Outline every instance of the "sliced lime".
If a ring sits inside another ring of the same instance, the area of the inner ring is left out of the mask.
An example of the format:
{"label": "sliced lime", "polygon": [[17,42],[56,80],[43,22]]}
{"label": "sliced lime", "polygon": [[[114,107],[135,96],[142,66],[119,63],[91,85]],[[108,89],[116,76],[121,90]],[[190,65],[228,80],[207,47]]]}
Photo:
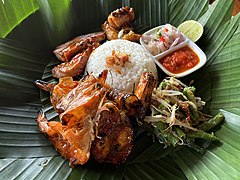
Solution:
{"label": "sliced lime", "polygon": [[187,21],[186,21],[182,23],[178,26],[178,29],[185,35],[194,42],[195,42],[202,36],[203,32],[203,26],[198,22],[194,20],[189,20]]}

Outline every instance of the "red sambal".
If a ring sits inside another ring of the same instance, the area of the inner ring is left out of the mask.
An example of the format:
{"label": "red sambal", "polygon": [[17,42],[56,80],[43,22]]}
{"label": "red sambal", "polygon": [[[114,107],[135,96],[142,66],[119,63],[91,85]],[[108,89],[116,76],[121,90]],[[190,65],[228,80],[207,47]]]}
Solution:
{"label": "red sambal", "polygon": [[162,65],[169,71],[172,73],[177,74],[181,73],[188,70],[192,68],[198,64],[200,60],[198,56],[190,47],[186,46],[170,54],[159,60]]}

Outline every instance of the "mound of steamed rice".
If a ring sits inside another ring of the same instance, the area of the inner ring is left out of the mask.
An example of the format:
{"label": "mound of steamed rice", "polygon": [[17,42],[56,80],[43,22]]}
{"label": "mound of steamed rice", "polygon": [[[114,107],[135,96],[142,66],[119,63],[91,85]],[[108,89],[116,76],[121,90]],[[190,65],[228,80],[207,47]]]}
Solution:
{"label": "mound of steamed rice", "polygon": [[[88,62],[86,66],[85,72],[92,73],[97,77],[103,70],[108,69],[109,71],[106,83],[110,84],[114,88],[125,91],[132,92],[135,84],[135,87],[139,82],[140,78],[143,72],[152,72],[157,80],[157,70],[153,58],[150,53],[146,52],[142,46],[136,43],[125,40],[111,40],[98,47],[90,56]],[[124,67],[121,67],[121,73],[117,72],[111,67],[106,67],[106,58],[112,55],[113,50],[117,53],[127,53],[130,62],[125,63]]]}

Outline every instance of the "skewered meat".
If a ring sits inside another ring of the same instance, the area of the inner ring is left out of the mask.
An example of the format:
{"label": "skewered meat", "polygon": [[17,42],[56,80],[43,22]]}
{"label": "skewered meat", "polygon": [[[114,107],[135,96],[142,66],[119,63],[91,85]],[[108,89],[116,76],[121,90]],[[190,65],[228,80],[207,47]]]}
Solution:
{"label": "skewered meat", "polygon": [[107,36],[108,41],[109,40],[118,39],[118,36],[119,30],[116,29],[110,25],[108,21],[107,22],[106,20],[102,26],[103,29]]}
{"label": "skewered meat", "polygon": [[153,74],[149,72],[144,72],[141,76],[140,81],[134,93],[138,98],[141,102],[142,106],[138,111],[138,118],[140,121],[144,119],[147,111],[149,108],[151,101],[152,93],[154,89],[156,86],[156,81],[154,78]]}
{"label": "skewered meat", "polygon": [[140,39],[141,35],[137,34],[134,33],[133,28],[131,24],[132,22],[135,18],[135,14],[133,8],[130,8],[126,6],[116,10],[110,13],[107,20],[102,26],[102,28],[106,34],[108,40],[119,39],[123,39],[131,41],[136,42]]}
{"label": "skewered meat", "polygon": [[156,80],[154,78],[153,74],[150,72],[144,72],[141,76],[140,81],[134,93],[141,101],[144,109],[147,110],[149,108],[151,100],[153,89],[155,88],[156,84]]}
{"label": "skewered meat", "polygon": [[127,7],[123,7],[116,10],[110,13],[110,15],[109,15],[107,20],[111,25],[113,27],[116,29],[118,29],[127,24],[131,23],[135,18],[135,14],[133,8],[130,8],[126,6]]}
{"label": "skewered meat", "polygon": [[104,162],[115,164],[119,164],[124,163],[132,149],[133,139],[133,132],[129,118],[135,118],[144,119],[146,111],[149,106],[153,90],[155,88],[156,82],[152,73],[144,72],[140,78],[140,82],[135,91],[138,94],[129,93],[117,92],[117,90],[112,90],[108,92],[106,96],[108,100],[112,101],[105,103],[102,107],[98,112],[95,118],[96,124],[96,129],[97,135],[92,145],[91,149],[91,153],[94,158],[101,163]]}
{"label": "skewered meat", "polygon": [[117,107],[121,110],[125,112],[125,113],[129,118],[136,117],[138,113],[138,111],[142,106],[141,102],[135,94],[131,93],[119,92],[118,90],[114,89],[113,89],[107,93],[107,98],[117,104]]}

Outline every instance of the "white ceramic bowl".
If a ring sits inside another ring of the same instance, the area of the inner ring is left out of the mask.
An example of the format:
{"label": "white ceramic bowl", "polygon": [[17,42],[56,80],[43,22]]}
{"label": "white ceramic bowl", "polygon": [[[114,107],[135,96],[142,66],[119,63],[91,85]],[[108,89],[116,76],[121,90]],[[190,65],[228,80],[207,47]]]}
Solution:
{"label": "white ceramic bowl", "polygon": [[[154,58],[155,63],[164,71],[167,75],[175,77],[183,77],[197,70],[203,66],[206,62],[206,58],[207,60],[205,53],[192,41],[183,34],[182,34],[185,40],[174,47],[165,51],[161,53],[156,55],[152,55]],[[162,58],[179,49],[185,47],[185,46],[189,46],[198,56],[200,61],[199,62],[197,65],[192,68],[181,73],[176,74],[172,73],[165,68],[159,61]],[[161,26],[156,27],[144,33],[146,35],[150,35],[156,33],[157,30],[164,26],[165,25],[161,25]],[[145,48],[145,44],[142,39],[141,37],[140,39],[140,44],[144,47],[146,51],[148,51],[146,47]]]}

